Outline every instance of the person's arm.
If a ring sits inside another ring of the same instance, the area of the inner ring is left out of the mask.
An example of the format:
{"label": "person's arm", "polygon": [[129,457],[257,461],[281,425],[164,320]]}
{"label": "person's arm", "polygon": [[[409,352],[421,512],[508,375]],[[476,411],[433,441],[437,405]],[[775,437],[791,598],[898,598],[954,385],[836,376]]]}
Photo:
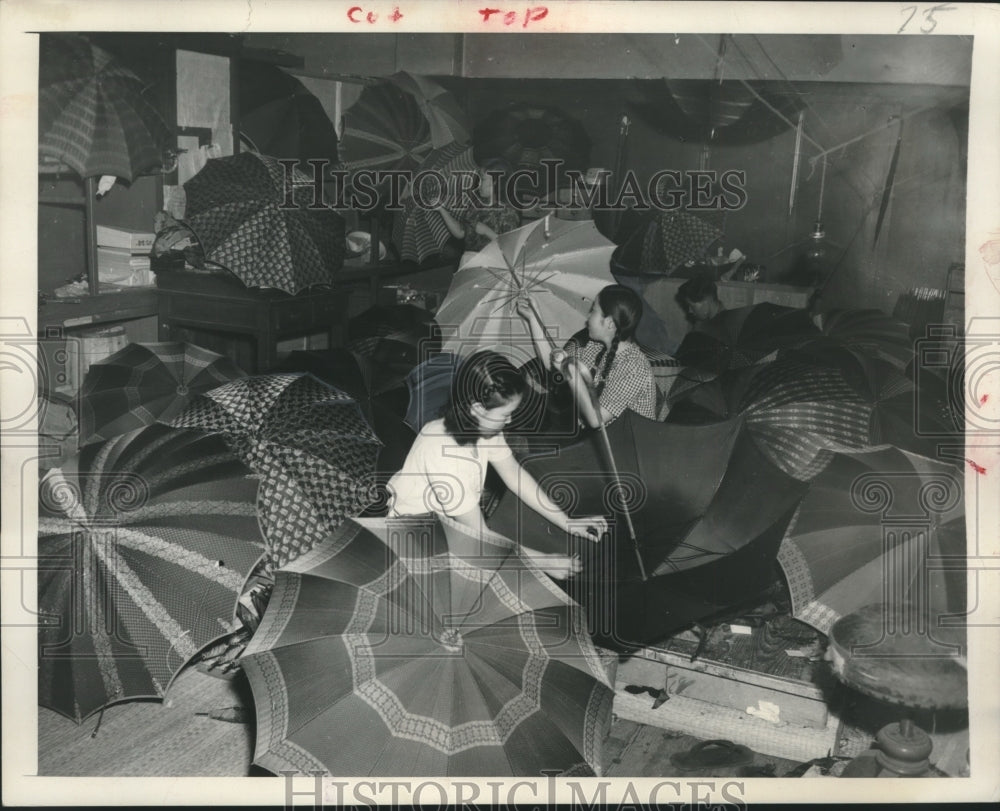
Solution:
{"label": "person's arm", "polygon": [[477,222],[475,225],[475,232],[479,235],[486,236],[489,241],[497,239],[498,235],[495,230],[485,223],[481,222]]}
{"label": "person's arm", "polygon": [[513,456],[491,461],[505,485],[525,504],[565,532],[593,541],[599,541],[608,529],[607,520],[602,516],[588,516],[573,520],[550,499],[531,474],[526,471]]}
{"label": "person's arm", "polygon": [[580,414],[587,425],[591,428],[597,428],[615,418],[616,415],[609,411],[604,405],[597,402],[592,389],[592,383],[584,370],[577,364],[571,360],[566,367],[567,378],[570,389],[578,406]]}
{"label": "person's arm", "polygon": [[436,209],[441,216],[453,237],[460,239],[465,239],[465,229],[461,222],[458,221],[452,213],[442,206]]}
{"label": "person's arm", "polygon": [[515,305],[517,313],[527,322],[536,353],[545,371],[552,371],[552,348],[541,321],[530,295],[522,294],[516,300]]}

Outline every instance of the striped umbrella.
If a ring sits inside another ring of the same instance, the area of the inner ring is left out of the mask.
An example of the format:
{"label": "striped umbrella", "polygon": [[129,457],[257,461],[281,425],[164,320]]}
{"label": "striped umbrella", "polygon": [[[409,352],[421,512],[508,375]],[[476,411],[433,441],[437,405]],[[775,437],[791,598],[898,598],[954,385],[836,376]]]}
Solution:
{"label": "striped umbrella", "polygon": [[861,397],[837,369],[812,365],[787,357],[765,366],[750,378],[735,410],[742,417],[763,454],[787,474],[801,481],[809,481],[827,465],[836,451],[859,450],[871,446],[870,428],[873,405]]}
{"label": "striped umbrella", "polygon": [[146,88],[144,82],[105,51],[78,35],[43,33],[40,38],[39,87],[39,154],[69,166],[85,178],[111,174],[128,181],[162,164],[163,151],[171,145],[171,134],[159,113],[144,95]]}
{"label": "striped umbrella", "polygon": [[280,566],[312,547],[347,518],[361,513],[367,505],[381,443],[352,397],[309,374],[270,374],[237,379],[201,395],[170,423],[176,426],[202,428],[222,433],[235,452],[262,479],[258,503],[261,524],[267,538],[272,561]]}
{"label": "striped umbrella", "polygon": [[833,310],[822,314],[820,322],[821,334],[837,345],[845,346],[859,355],[873,357],[887,361],[899,369],[904,369],[914,358],[914,343],[910,336],[907,324],[876,309],[850,310]]}
{"label": "striped umbrella", "polygon": [[535,776],[548,773],[602,773],[602,742],[609,729],[614,692],[615,657],[601,656],[592,644],[579,607],[534,566],[517,555],[518,544],[494,533],[472,535],[456,521],[440,517],[427,519],[364,519],[347,522],[321,545],[279,572],[263,621],[241,660],[249,679],[257,711],[256,763],[276,773],[288,769],[349,776],[362,775]]}
{"label": "striped umbrella", "polygon": [[[394,215],[392,240],[399,250],[401,258],[421,262],[442,250],[452,236],[439,212],[417,203],[411,192],[405,202],[402,210]],[[418,192],[419,199],[426,202],[441,201],[449,211],[458,216],[469,206],[459,207],[455,189],[457,179],[456,172],[474,173],[479,169],[472,155],[472,148],[459,143],[454,142],[444,147],[434,150],[419,167],[419,171],[437,171],[444,177],[448,187],[443,189],[433,175],[421,181],[421,187]]]}
{"label": "striped umbrella", "polygon": [[962,644],[966,606],[966,529],[962,474],[949,465],[890,447],[861,452],[841,453],[813,480],[786,533],[778,555],[789,585],[794,616],[827,634],[839,618],[871,603],[883,603],[888,612],[907,611],[908,630],[915,641],[937,639],[942,653],[945,645]]}
{"label": "striped umbrella", "polygon": [[430,126],[432,146],[437,149],[455,141],[463,143],[469,141],[470,131],[466,115],[453,95],[438,84],[425,76],[401,71],[388,77],[392,83],[411,94],[417,101]]}
{"label": "striped umbrella", "polygon": [[108,358],[90,367],[80,391],[80,445],[107,439],[160,420],[167,422],[184,409],[195,395],[246,375],[229,358],[192,344],[177,342],[143,344],[131,343]]}
{"label": "striped umbrella", "polygon": [[39,494],[39,702],[79,722],[110,703],[141,697],[161,697],[183,665],[205,645],[235,629],[236,602],[245,581],[264,551],[255,506],[258,482],[217,436],[153,425],[86,448],[63,467],[52,469],[41,482]]}

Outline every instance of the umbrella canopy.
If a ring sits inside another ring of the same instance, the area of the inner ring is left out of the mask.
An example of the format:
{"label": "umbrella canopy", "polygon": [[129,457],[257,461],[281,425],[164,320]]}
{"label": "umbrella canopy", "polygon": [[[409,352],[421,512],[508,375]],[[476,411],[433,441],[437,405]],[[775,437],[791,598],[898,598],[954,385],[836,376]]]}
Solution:
{"label": "umbrella canopy", "polygon": [[452,94],[426,76],[400,71],[388,77],[389,81],[407,92],[415,98],[430,126],[431,142],[435,150],[454,142],[465,143],[469,141],[471,129],[468,123],[466,114]]}
{"label": "umbrella canopy", "polygon": [[888,362],[903,370],[914,358],[914,344],[909,335],[909,329],[906,324],[878,310],[835,310],[822,314],[821,329],[823,335],[861,355],[872,356]]}
{"label": "umbrella canopy", "polygon": [[51,470],[41,482],[39,497],[39,703],[79,721],[108,704],[127,699],[162,696],[178,671],[204,646],[235,628],[236,602],[245,581],[265,550],[254,508],[258,483],[247,467],[227,449],[221,437],[153,425],[86,448],[63,467]]}
{"label": "umbrella canopy", "polygon": [[[515,103],[503,108],[496,109],[475,125],[473,136],[476,158],[481,162],[491,158],[501,158],[514,168],[532,170],[539,174],[536,189],[541,191],[541,179],[544,175],[542,160],[560,160],[562,168],[584,170],[589,166],[591,144],[589,136],[580,122],[557,107],[542,107],[520,103]],[[553,193],[555,189],[546,189],[545,193]]]}
{"label": "umbrella canopy", "polygon": [[239,102],[241,135],[259,152],[269,156],[283,158],[296,158],[302,161],[322,158],[332,165],[338,162],[338,141],[335,128],[319,100],[297,79],[275,65],[245,59],[240,61]]}
{"label": "umbrella canopy", "polygon": [[[405,200],[402,210],[394,215],[392,237],[393,242],[399,250],[401,258],[421,262],[429,257],[442,251],[452,236],[440,213],[417,204],[412,195]],[[438,171],[452,185],[455,172],[475,172],[479,168],[473,159],[472,148],[456,141],[448,145],[434,150],[420,166],[420,171]],[[450,186],[444,189],[432,187],[433,178],[421,182],[420,197],[425,202],[440,199],[449,199]],[[458,207],[448,206],[450,212],[457,213]]]}
{"label": "umbrella canopy", "polygon": [[568,221],[546,217],[499,236],[457,271],[447,294],[435,315],[443,337],[443,349],[465,357],[481,349],[493,349],[521,365],[535,355],[527,325],[516,311],[516,299],[523,292],[532,295],[541,319],[559,344],[578,332],[598,292],[606,286],[616,283],[607,265],[615,246],[598,232],[592,221]]}
{"label": "umbrella canopy", "polygon": [[414,432],[403,418],[409,399],[407,385],[401,373],[374,363],[370,359],[344,348],[333,348],[326,350],[295,350],[276,368],[275,372],[309,373],[351,396],[359,405],[363,415],[383,445],[378,454],[376,469],[379,475],[391,474],[400,469],[415,438]]}
{"label": "umbrella canopy", "polygon": [[434,316],[426,310],[411,304],[394,304],[390,305],[377,305],[351,318],[348,323],[348,348],[375,364],[402,376],[424,359],[439,348],[439,336]]}
{"label": "umbrella canopy", "polygon": [[347,522],[326,542],[278,573],[267,611],[242,660],[258,707],[255,762],[270,770],[315,770],[334,775],[534,775],[589,766],[592,772],[602,772],[601,742],[609,727],[613,694],[613,659],[601,658],[586,634],[578,606],[532,565],[517,556],[517,545],[499,535],[470,536],[460,524],[446,518],[425,519],[363,519]]}
{"label": "umbrella canopy", "polygon": [[249,287],[272,287],[293,295],[314,285],[331,285],[343,262],[345,250],[344,220],[330,208],[308,208],[313,202],[313,188],[307,177],[296,169],[289,174],[274,158],[247,152],[233,156],[209,160],[203,168],[185,184],[187,199],[187,222],[197,235],[207,260],[228,269]]}
{"label": "umbrella canopy", "polygon": [[350,516],[359,514],[367,505],[381,443],[364,418],[357,403],[351,397],[308,374],[271,374],[238,379],[199,396],[187,409],[172,420],[174,426],[202,428],[223,433],[233,449],[261,478],[259,512],[273,562],[280,566],[305,551]]}
{"label": "umbrella canopy", "polygon": [[417,98],[391,81],[382,81],[365,87],[356,101],[344,112],[340,151],[340,155],[351,177],[359,170],[416,170],[433,148],[430,122],[426,118]]}
{"label": "umbrella canopy", "polygon": [[123,66],[108,53],[79,35],[45,33],[40,36],[39,87],[39,154],[69,166],[83,178],[110,174],[131,182],[138,175],[161,166],[164,150],[171,146],[171,133],[158,112],[143,94],[146,88],[141,79]]}
{"label": "umbrella canopy", "polygon": [[884,603],[890,612],[910,611],[911,634],[939,642],[939,646],[962,644],[964,636],[964,616],[966,609],[966,534],[962,478],[953,467],[891,447],[859,453],[838,454],[831,464],[813,481],[785,535],[778,558],[789,583],[794,616],[827,634],[839,618],[872,603]]}
{"label": "umbrella canopy", "polygon": [[246,375],[229,358],[192,344],[175,342],[145,344],[131,343],[108,358],[91,366],[80,390],[80,445],[109,438],[160,420],[167,422],[184,409],[195,395]]}
{"label": "umbrella canopy", "polygon": [[[549,451],[522,460],[525,468],[570,516],[604,513],[614,532],[590,554],[584,546],[585,567],[582,579],[592,585],[588,600],[612,600],[618,608],[613,617],[618,637],[638,641],[669,631],[677,617],[664,615],[649,622],[643,614],[660,589],[669,590],[685,573],[723,560],[737,553],[790,515],[806,487],[767,461],[739,420],[699,426],[658,423],[627,412],[606,427],[649,581],[641,582],[630,539],[626,535],[622,509],[623,497],[613,477],[601,442],[594,433],[554,454]],[[539,550],[564,553],[565,535],[554,530],[543,517],[520,506],[513,495],[506,493],[490,517],[490,528]],[[634,603],[632,592],[642,589],[643,599]],[[673,612],[680,615],[685,607],[675,606]]]}
{"label": "umbrella canopy", "polygon": [[419,432],[423,425],[440,417],[443,409],[449,401],[451,385],[461,360],[451,353],[441,353],[430,358],[412,369],[406,378],[406,384],[409,391],[409,403],[404,420],[415,432]]}

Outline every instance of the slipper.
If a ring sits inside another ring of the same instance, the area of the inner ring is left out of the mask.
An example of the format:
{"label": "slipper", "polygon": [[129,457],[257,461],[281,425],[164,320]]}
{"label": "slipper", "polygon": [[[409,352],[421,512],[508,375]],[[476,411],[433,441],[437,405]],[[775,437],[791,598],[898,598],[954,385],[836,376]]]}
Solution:
{"label": "slipper", "polygon": [[685,752],[676,753],[670,757],[674,766],[684,770],[725,767],[737,767],[752,764],[755,754],[745,746],[736,744],[730,741],[717,739],[701,742]]}

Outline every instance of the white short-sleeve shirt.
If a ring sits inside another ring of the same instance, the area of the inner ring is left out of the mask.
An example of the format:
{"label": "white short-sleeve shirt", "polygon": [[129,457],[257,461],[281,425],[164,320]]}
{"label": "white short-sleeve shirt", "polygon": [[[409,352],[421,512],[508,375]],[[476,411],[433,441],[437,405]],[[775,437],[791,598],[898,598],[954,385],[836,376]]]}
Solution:
{"label": "white short-sleeve shirt", "polygon": [[481,438],[466,445],[461,445],[445,431],[443,419],[438,419],[424,425],[414,442],[403,466],[389,481],[388,486],[391,495],[390,516],[418,515],[433,512],[454,517],[478,509],[484,486],[488,464],[512,456],[512,452],[502,434]]}

